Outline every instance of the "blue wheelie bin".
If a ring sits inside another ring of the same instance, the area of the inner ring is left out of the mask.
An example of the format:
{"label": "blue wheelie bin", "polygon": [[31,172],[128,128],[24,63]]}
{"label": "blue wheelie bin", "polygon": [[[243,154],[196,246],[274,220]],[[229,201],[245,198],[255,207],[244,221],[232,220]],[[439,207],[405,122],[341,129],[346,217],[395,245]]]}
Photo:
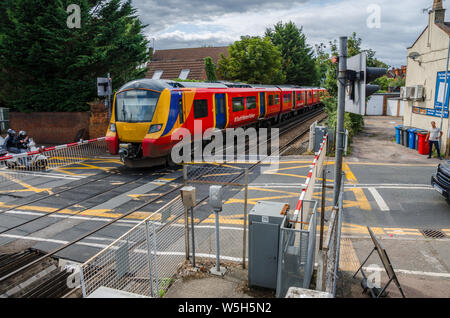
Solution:
{"label": "blue wheelie bin", "polygon": [[401,135],[402,137],[401,133],[403,126],[404,125],[400,125],[395,127],[396,133],[396,140],[397,144],[401,144]]}
{"label": "blue wheelie bin", "polygon": [[419,130],[415,128],[411,128],[408,130],[409,136],[409,148],[411,149],[415,149],[416,137],[416,131]]}

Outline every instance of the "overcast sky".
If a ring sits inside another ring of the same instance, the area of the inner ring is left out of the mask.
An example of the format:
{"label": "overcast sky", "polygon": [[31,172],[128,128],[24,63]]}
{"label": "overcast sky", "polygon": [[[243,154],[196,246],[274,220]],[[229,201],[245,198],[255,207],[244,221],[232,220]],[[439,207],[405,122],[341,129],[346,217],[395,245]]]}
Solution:
{"label": "overcast sky", "polygon": [[[375,50],[379,59],[393,66],[399,66],[406,63],[406,48],[412,45],[428,23],[428,15],[422,10],[432,6],[433,0],[280,0],[163,0],[132,0],[144,24],[148,24],[146,35],[150,40],[154,39],[156,49],[163,49],[208,46],[226,46],[239,39],[241,35],[263,35],[267,27],[271,27],[279,21],[287,22],[292,20],[298,27],[302,26],[310,45],[328,42],[344,35],[350,36],[355,30],[363,40],[363,48],[370,48]],[[379,26],[376,15],[379,10]],[[449,5],[444,1],[444,5],[447,9]]]}

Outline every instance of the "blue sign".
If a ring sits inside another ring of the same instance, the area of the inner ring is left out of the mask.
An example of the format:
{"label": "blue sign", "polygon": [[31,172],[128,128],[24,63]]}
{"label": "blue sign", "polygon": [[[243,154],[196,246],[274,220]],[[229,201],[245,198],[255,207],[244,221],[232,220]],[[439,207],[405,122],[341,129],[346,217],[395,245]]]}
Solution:
{"label": "blue sign", "polygon": [[450,72],[448,73],[447,78],[447,89],[445,89],[445,73],[447,72],[443,71],[445,72],[438,72],[437,75],[436,87],[435,102],[435,109],[440,111],[442,108],[444,101],[444,97],[445,99],[445,105],[444,109],[448,112],[449,108],[450,82]]}

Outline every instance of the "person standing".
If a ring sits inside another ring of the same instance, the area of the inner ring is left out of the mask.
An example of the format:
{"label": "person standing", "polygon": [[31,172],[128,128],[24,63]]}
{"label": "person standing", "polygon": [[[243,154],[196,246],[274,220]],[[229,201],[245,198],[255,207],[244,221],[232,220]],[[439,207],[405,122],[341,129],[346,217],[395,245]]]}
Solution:
{"label": "person standing", "polygon": [[432,149],[433,145],[435,146],[438,156],[439,160],[442,160],[440,153],[439,139],[443,134],[443,132],[439,129],[441,128],[436,127],[436,124],[433,120],[431,123],[431,129],[429,130],[425,141],[430,143],[429,144],[429,154],[428,159],[430,159],[432,154]]}

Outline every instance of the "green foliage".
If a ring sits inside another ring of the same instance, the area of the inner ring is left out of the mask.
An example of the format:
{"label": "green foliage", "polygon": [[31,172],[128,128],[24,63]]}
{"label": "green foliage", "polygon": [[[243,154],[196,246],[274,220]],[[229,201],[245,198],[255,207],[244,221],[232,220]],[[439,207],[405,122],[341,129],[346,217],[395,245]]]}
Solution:
{"label": "green foliage", "polygon": [[218,71],[221,77],[226,80],[243,81],[243,82],[265,84],[280,84],[285,82],[285,76],[282,70],[282,57],[278,47],[273,44],[268,37],[264,38],[246,36],[242,36],[240,41],[237,41],[228,48],[228,58],[222,54],[218,62]]}
{"label": "green foliage", "polygon": [[131,6],[131,1],[111,0],[80,0],[76,2],[81,7],[81,28],[69,29],[66,24],[68,16],[66,9],[73,0],[62,0],[52,1],[51,5],[45,0],[7,0],[0,3],[0,100],[5,106],[21,112],[42,111],[84,111],[90,109],[86,103],[96,99],[96,78],[105,76],[109,71],[113,80],[114,89],[126,82],[143,76],[146,69],[143,65],[149,58],[148,42],[143,35],[144,26],[136,16],[136,10]]}
{"label": "green foliage", "polygon": [[171,80],[174,80],[172,81],[179,82],[205,82],[201,80],[189,79],[184,79],[176,78]]}
{"label": "green foliage", "polygon": [[375,80],[375,81],[372,83],[380,86],[380,88],[379,92],[388,92],[390,87],[394,88],[398,88],[404,86],[406,81],[405,78],[398,78],[396,79],[392,78],[388,78],[386,75]]}
{"label": "green foliage", "polygon": [[279,49],[283,59],[282,66],[283,72],[286,77],[286,83],[296,85],[315,85],[318,83],[317,72],[313,54],[314,54],[313,50],[306,42],[306,37],[301,28],[299,28],[291,21],[287,23],[278,22],[274,27],[274,29],[266,28],[265,36],[270,38],[272,43],[276,45]]}
{"label": "green foliage", "polygon": [[207,57],[204,59],[205,65],[205,69],[208,82],[209,81],[217,81],[216,70],[215,65],[211,57]]}

